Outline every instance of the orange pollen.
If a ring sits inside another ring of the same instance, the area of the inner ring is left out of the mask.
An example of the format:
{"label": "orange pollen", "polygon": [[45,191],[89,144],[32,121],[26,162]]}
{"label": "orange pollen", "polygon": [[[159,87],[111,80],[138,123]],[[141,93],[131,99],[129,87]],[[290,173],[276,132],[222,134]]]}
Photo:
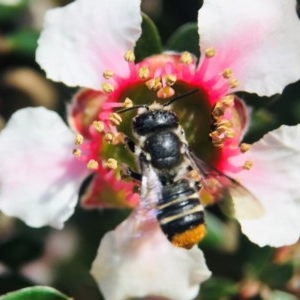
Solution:
{"label": "orange pollen", "polygon": [[192,248],[193,246],[197,244],[205,237],[206,233],[206,226],[203,224],[201,224],[184,232],[176,234],[171,238],[171,243],[176,246],[188,249]]}

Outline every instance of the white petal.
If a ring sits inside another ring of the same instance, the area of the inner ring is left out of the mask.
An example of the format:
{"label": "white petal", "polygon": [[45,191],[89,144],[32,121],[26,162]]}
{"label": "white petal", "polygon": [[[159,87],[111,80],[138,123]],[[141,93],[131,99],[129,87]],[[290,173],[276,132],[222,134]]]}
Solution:
{"label": "white petal", "polygon": [[210,59],[208,72],[212,75],[221,72],[226,68],[231,68],[239,83],[237,90],[242,90],[268,96],[277,93],[281,93],[286,85],[300,79],[300,23],[296,13],[296,0],[290,0],[204,0],[204,6],[200,9],[198,19],[201,50],[204,54],[206,48],[212,47],[216,48],[216,56]]}
{"label": "white petal", "polygon": [[13,115],[0,135],[0,208],[5,214],[20,218],[30,226],[37,227],[49,225],[59,228],[63,227],[63,222],[71,216],[77,201],[80,184],[87,174],[83,165],[72,156],[73,141],[74,137],[71,131],[57,114],[44,108],[27,108],[18,111]]}
{"label": "white petal", "polygon": [[210,276],[210,272],[207,268],[203,254],[196,246],[189,250],[178,248],[172,245],[163,234],[158,226],[156,220],[148,220],[138,221],[139,216],[133,213],[130,217],[117,227],[116,230],[110,232],[105,235],[101,242],[98,254],[92,266],[91,272],[97,281],[105,299],[112,300],[123,300],[135,297],[158,296],[174,300],[186,300],[193,299],[198,294],[199,288],[199,284]]}
{"label": "white petal", "polygon": [[237,165],[243,164],[244,160],[252,160],[254,164],[252,169],[238,174],[238,180],[253,193],[262,204],[265,210],[264,215],[260,218],[248,220],[242,218],[239,220],[241,224],[243,233],[247,235],[250,240],[261,246],[268,245],[277,247],[294,243],[297,241],[300,235],[300,174],[299,170],[300,162],[300,125],[295,126],[282,126],[278,129],[271,132],[264,136],[261,140],[254,144],[248,152],[234,159],[233,163]]}
{"label": "white petal", "polygon": [[36,55],[37,61],[46,72],[48,77],[56,81],[60,81],[70,86],[80,86],[87,87],[99,90],[103,79],[102,75],[103,71],[108,69],[113,71],[119,75],[126,76],[129,71],[128,66],[123,57],[126,51],[133,49],[136,41],[140,35],[141,31],[141,23],[140,0],[132,0],[128,1],[118,0],[78,0],[62,8],[58,8],[48,11],[45,18],[45,27],[38,42],[38,47]]}

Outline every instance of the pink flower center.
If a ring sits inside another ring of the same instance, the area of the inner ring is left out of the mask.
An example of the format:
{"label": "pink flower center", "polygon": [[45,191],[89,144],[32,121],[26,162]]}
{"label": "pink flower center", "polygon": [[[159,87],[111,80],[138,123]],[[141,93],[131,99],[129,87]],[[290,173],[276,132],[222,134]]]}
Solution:
{"label": "pink flower center", "polygon": [[[228,163],[228,158],[241,152],[240,145],[240,140],[247,123],[247,115],[245,111],[245,107],[239,99],[229,94],[231,89],[237,86],[238,82],[234,77],[229,67],[225,69],[219,74],[209,74],[209,65],[216,54],[213,48],[207,49],[205,57],[198,67],[195,58],[187,52],[180,54],[167,54],[155,55],[135,64],[133,54],[130,50],[125,56],[131,74],[127,78],[121,78],[111,70],[105,71],[103,75],[105,80],[102,84],[103,92],[84,90],[77,94],[70,109],[71,117],[71,124],[80,135],[74,154],[86,164],[88,168],[103,178],[111,178],[107,182],[117,190],[123,188],[128,202],[132,194],[133,183],[121,180],[122,167],[117,165],[117,161],[128,165],[135,169],[136,167],[132,156],[124,146],[124,134],[132,138],[131,125],[131,120],[137,112],[133,110],[125,112],[121,115],[115,112],[118,108],[141,104],[148,105],[156,101],[163,103],[172,96],[186,93],[196,88],[200,91],[173,104],[172,109],[178,114],[180,122],[185,130],[191,149],[202,159],[217,167],[220,171],[239,171]],[[114,185],[112,178],[118,183]],[[111,177],[113,173],[116,177]]]}

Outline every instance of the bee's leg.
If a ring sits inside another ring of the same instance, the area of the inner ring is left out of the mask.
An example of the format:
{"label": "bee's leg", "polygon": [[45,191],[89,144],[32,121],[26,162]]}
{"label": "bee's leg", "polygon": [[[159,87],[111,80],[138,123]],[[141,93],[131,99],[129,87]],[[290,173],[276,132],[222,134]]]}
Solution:
{"label": "bee's leg", "polygon": [[128,178],[128,177],[138,182],[141,182],[142,178],[142,175],[140,173],[133,171],[130,167],[125,164],[122,164],[122,170],[121,168],[122,177],[124,178]]}
{"label": "bee's leg", "polygon": [[125,139],[125,143],[128,149],[133,153],[135,152],[136,148],[136,146],[133,140],[132,140],[128,137],[126,135]]}

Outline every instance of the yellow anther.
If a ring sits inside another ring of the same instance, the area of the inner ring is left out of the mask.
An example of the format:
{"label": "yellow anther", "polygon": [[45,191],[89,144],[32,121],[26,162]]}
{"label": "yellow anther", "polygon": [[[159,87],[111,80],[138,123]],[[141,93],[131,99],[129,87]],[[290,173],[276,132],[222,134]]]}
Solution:
{"label": "yellow anther", "polygon": [[112,142],[114,139],[114,135],[111,133],[106,133],[104,136],[105,141],[109,143],[113,143]]}
{"label": "yellow anther", "polygon": [[127,97],[124,101],[122,107],[127,108],[129,108],[133,106],[133,101],[129,98]]}
{"label": "yellow anther", "polygon": [[219,123],[218,121],[218,127],[231,128],[232,126],[232,122],[226,119],[222,119]]}
{"label": "yellow anther", "polygon": [[248,151],[251,147],[251,145],[246,143],[242,143],[240,146],[241,152],[244,153]]}
{"label": "yellow anther", "polygon": [[237,79],[232,79],[234,78],[230,79],[229,78],[229,82],[228,80],[230,88],[236,88],[237,87],[239,83]]}
{"label": "yellow anther", "polygon": [[149,76],[150,72],[148,67],[144,66],[143,66],[139,69],[138,73],[138,77],[141,79],[147,79]]}
{"label": "yellow anther", "polygon": [[226,137],[227,138],[231,139],[235,137],[235,130],[233,129],[227,129],[224,133]]}
{"label": "yellow anther", "polygon": [[84,139],[82,135],[80,134],[76,134],[75,137],[74,144],[77,146],[81,145],[83,143]]}
{"label": "yellow anther", "polygon": [[165,76],[165,80],[167,85],[170,86],[174,85],[177,79],[176,75],[172,74],[169,74]]}
{"label": "yellow anther", "polygon": [[217,118],[224,115],[225,110],[222,104],[223,103],[217,102],[213,109],[212,116],[213,114],[213,117]]}
{"label": "yellow anther", "polygon": [[125,135],[123,133],[119,132],[117,134],[112,137],[111,144],[116,145],[122,143],[120,144],[125,144]]}
{"label": "yellow anther", "polygon": [[96,160],[92,159],[87,163],[87,168],[90,170],[97,170],[99,166],[99,164]]}
{"label": "yellow anther", "polygon": [[224,96],[221,100],[222,104],[227,107],[233,106],[232,105],[234,102],[234,96],[232,95],[226,95],[228,96]]}
{"label": "yellow anther", "polygon": [[215,56],[216,52],[214,48],[207,48],[205,52],[205,56],[208,58],[211,58]]}
{"label": "yellow anther", "polygon": [[151,79],[149,80],[145,82],[145,83],[149,90],[153,90],[156,91],[160,89],[161,88],[162,88],[161,78],[159,77],[155,77],[157,78]]}
{"label": "yellow anther", "polygon": [[122,117],[117,113],[112,113],[109,118],[110,121],[115,125],[120,125],[120,124],[122,121]]}
{"label": "yellow anther", "polygon": [[128,62],[134,62],[135,60],[135,56],[133,51],[131,50],[130,50],[126,52],[124,56],[124,59]]}
{"label": "yellow anther", "polygon": [[106,83],[102,83],[102,90],[106,93],[110,93],[114,91],[114,88],[112,84]]}
{"label": "yellow anther", "polygon": [[83,152],[79,149],[74,149],[72,152],[72,154],[76,157],[80,157],[82,153]]}
{"label": "yellow anther", "polygon": [[100,121],[95,120],[94,122],[93,120],[93,126],[95,130],[99,133],[102,133],[104,129],[104,123]]}
{"label": "yellow anther", "polygon": [[186,51],[182,53],[180,58],[180,62],[184,64],[191,64],[193,62],[193,58],[191,54],[192,53],[190,53],[187,51]]}
{"label": "yellow anther", "polygon": [[105,70],[103,73],[103,77],[106,79],[108,79],[112,78],[114,74],[113,71],[109,70]]}
{"label": "yellow anther", "polygon": [[248,170],[250,170],[253,166],[253,161],[249,160],[245,161],[245,162],[243,166],[243,169]]}
{"label": "yellow anther", "polygon": [[224,145],[224,138],[222,137],[220,137],[219,133],[216,131],[214,131],[209,134],[209,135],[211,139],[214,146],[220,148],[222,148]]}
{"label": "yellow anther", "polygon": [[158,90],[157,95],[157,97],[162,99],[166,99],[173,96],[175,93],[174,89],[172,87],[166,86]]}
{"label": "yellow anther", "polygon": [[116,168],[117,170],[118,163],[117,165],[117,160],[113,159],[114,158],[110,158],[106,161],[105,165],[107,168],[115,170]]}
{"label": "yellow anther", "polygon": [[223,73],[222,72],[224,78],[228,79],[233,75],[233,71],[229,68],[228,68],[224,70]]}

